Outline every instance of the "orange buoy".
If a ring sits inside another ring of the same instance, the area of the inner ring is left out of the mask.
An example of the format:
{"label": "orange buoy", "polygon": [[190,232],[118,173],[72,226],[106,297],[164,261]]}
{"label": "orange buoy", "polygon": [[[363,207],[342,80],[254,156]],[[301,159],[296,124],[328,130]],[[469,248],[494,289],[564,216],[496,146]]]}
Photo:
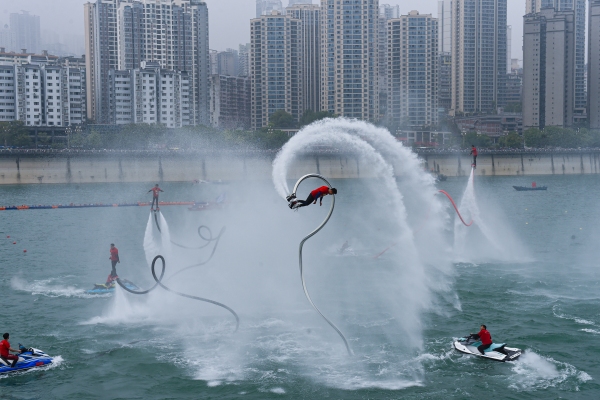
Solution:
{"label": "orange buoy", "polygon": [[15,244],[16,244],[16,240],[15,242],[12,243]]}
{"label": "orange buoy", "polygon": [[10,238],[10,235],[7,235],[7,238]]}
{"label": "orange buoy", "polygon": [[28,251],[25,249],[22,251],[25,253]]}

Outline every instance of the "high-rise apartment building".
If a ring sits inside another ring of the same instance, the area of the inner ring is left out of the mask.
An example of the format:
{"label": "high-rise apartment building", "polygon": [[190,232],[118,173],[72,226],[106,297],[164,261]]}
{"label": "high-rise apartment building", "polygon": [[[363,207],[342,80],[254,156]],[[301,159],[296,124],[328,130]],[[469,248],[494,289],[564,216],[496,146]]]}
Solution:
{"label": "high-rise apartment building", "polygon": [[401,17],[398,4],[394,6],[387,4],[381,4],[379,8],[378,29],[378,83],[379,105],[379,115],[386,115],[388,110],[387,103],[387,92],[388,88],[387,69],[387,48],[388,44],[387,23],[390,19]]}
{"label": "high-rise apartment building", "polygon": [[216,128],[235,129],[246,129],[250,128],[251,103],[250,77],[246,76],[236,76],[214,75],[211,78],[211,125]]}
{"label": "high-rise apartment building", "polygon": [[86,52],[86,72],[88,76],[87,82],[88,102],[88,117],[98,123],[109,123],[109,71],[119,69],[118,58],[117,15],[117,7],[120,0],[97,0],[96,3],[85,3],[84,8],[84,16]]}
{"label": "high-rise apartment building", "polygon": [[452,102],[452,57],[450,52],[443,52],[438,54],[438,85],[437,89],[438,97],[438,120],[441,120],[442,117],[447,116],[449,111],[451,110]]}
{"label": "high-rise apartment building", "polygon": [[256,0],[256,18],[260,18],[263,15],[270,15],[274,11],[278,11],[283,15],[284,11],[281,0]]}
{"label": "high-rise apartment building", "polygon": [[397,19],[388,20],[388,109],[387,116],[389,121],[406,128],[419,128],[436,125],[438,120],[437,100],[438,76],[438,21],[429,14],[420,14],[416,11],[411,11],[408,15],[404,15]]}
{"label": "high-rise apartment building", "polygon": [[237,75],[242,76],[250,76],[250,47],[251,49],[250,42],[246,44],[240,44],[238,53],[239,57],[239,69]]}
{"label": "high-rise apartment building", "polygon": [[585,35],[586,13],[586,0],[536,0],[540,2],[540,9],[547,8],[553,8],[557,11],[574,11],[575,25],[575,60],[576,64],[575,73],[575,107],[580,111],[586,108],[586,103],[585,64],[585,44],[586,40]]}
{"label": "high-rise apartment building", "polygon": [[600,37],[600,0],[590,0],[589,5],[588,42],[587,73],[587,112],[590,129],[600,129]]}
{"label": "high-rise apartment building", "polygon": [[320,24],[321,9],[319,5],[298,3],[286,9],[286,14],[295,19],[301,21],[301,40],[300,57],[302,76],[302,97],[303,111],[310,110],[317,112],[321,110],[320,100],[321,92],[320,94],[321,82],[320,76],[321,70],[321,54],[320,47],[321,43]]}
{"label": "high-rise apartment building", "polygon": [[209,124],[209,82],[208,11],[206,3],[200,0],[98,0],[94,3],[87,3],[84,7],[86,42],[86,60],[89,72],[88,89],[91,105],[88,117],[100,123],[112,123],[109,101],[109,70],[130,70],[139,68],[142,62],[157,63],[162,70],[184,71],[188,73],[191,81],[191,94],[194,107],[190,117],[193,124]]}
{"label": "high-rise apartment building", "polygon": [[379,8],[380,16],[382,16],[384,20],[388,21],[387,20],[400,17],[400,9],[399,5],[380,4]]}
{"label": "high-rise apartment building", "polygon": [[283,110],[289,113],[298,121],[304,111],[303,99],[302,64],[302,21],[292,18],[277,11],[272,11],[272,14],[251,20],[251,45],[250,66],[251,88],[251,129],[258,129],[268,125],[270,116],[278,110]]}
{"label": "high-rise apartment building", "polygon": [[438,32],[439,36],[438,41],[439,53],[446,53],[450,54],[451,50],[452,30],[452,0],[439,0],[438,3]]}
{"label": "high-rise apartment building", "polygon": [[512,26],[508,25],[506,29],[507,36],[506,43],[506,60],[507,58],[506,65],[506,73],[510,75],[511,69],[511,62],[512,40]]}
{"label": "high-rise apartment building", "polygon": [[110,106],[111,120],[116,124],[144,123],[149,124],[161,124],[169,128],[175,128],[190,125],[193,107],[190,103],[191,83],[187,72],[163,69],[158,62],[142,62],[141,67],[130,70],[113,70],[109,71],[110,83]]}
{"label": "high-rise apartment building", "polygon": [[378,18],[379,11],[378,0],[321,0],[321,36],[322,40],[321,49],[321,109],[337,115],[365,120],[374,121],[379,119],[378,82]]}
{"label": "high-rise apartment building", "polygon": [[523,89],[522,96],[523,128],[543,128],[547,126],[571,126],[573,122],[575,82],[575,13],[571,11],[556,11],[551,8],[542,8],[539,13],[524,15],[523,70]]}
{"label": "high-rise apartment building", "polygon": [[13,45],[16,48],[10,49],[14,51],[20,51],[25,48],[30,53],[38,53],[41,51],[40,20],[39,16],[30,14],[26,11],[21,11],[21,13],[11,13],[9,18],[10,22],[10,29],[12,33]]}
{"label": "high-rise apartment building", "polygon": [[239,60],[238,51],[233,49],[227,49],[226,51],[218,52],[216,54],[216,74],[219,75],[235,76],[238,74],[239,66]]}
{"label": "high-rise apartment building", "polygon": [[503,104],[503,96],[505,84],[507,59],[506,54],[506,19],[507,5],[506,0],[452,0],[452,51],[452,108],[455,113],[487,113],[495,111],[497,106]]}
{"label": "high-rise apartment building", "polygon": [[446,116],[452,107],[452,58],[451,54],[452,46],[452,0],[440,0],[438,3],[438,50],[439,54],[438,59],[438,121]]}
{"label": "high-rise apartment building", "polygon": [[63,127],[82,123],[85,119],[85,72],[79,68],[49,64],[16,64],[12,65],[0,65],[0,81],[4,85],[0,95],[0,121],[21,121],[28,126],[52,126]]}
{"label": "high-rise apartment building", "polygon": [[526,14],[535,13],[539,12],[541,8],[542,2],[542,0],[526,0]]}

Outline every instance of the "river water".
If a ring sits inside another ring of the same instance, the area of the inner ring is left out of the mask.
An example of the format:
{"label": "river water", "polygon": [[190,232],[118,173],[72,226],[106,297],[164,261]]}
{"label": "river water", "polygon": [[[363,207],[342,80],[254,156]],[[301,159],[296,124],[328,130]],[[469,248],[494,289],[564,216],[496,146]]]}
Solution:
{"label": "river water", "polygon": [[[190,212],[184,205],[160,208],[171,240],[188,248],[206,244],[196,233],[199,224],[210,228],[213,236],[226,227],[211,259],[214,241],[201,250],[173,246],[166,250],[166,284],[174,290],[224,303],[240,315],[240,329],[234,333],[235,319],[224,309],[157,289],[142,297],[117,290],[114,295],[94,295],[84,292],[110,273],[109,243],[115,243],[120,252],[119,275],[147,289],[153,282],[143,247],[149,234],[158,235],[147,207],[99,208],[3,211],[0,230],[2,313],[2,331],[11,332],[11,343],[40,348],[58,359],[52,367],[0,377],[0,399],[162,398],[334,398],[338,399],[600,398],[600,269],[598,265],[600,230],[600,180],[595,176],[547,176],[539,177],[475,177],[474,192],[482,224],[468,228],[455,226],[455,212],[447,203],[446,244],[453,254],[451,278],[417,317],[402,312],[414,302],[424,301],[417,290],[409,296],[397,291],[395,267],[404,258],[392,238],[364,228],[371,222],[381,225],[378,200],[386,194],[368,191],[363,180],[337,180],[336,208],[329,224],[305,245],[305,278],[314,302],[347,336],[354,355],[349,357],[339,337],[310,306],[303,294],[298,271],[298,242],[323,218],[330,201],[294,212],[276,195],[271,182],[218,184],[166,183],[162,201],[212,200],[224,192],[229,200],[224,208]],[[148,200],[150,184],[90,184],[1,186],[0,205],[76,203],[112,203]],[[525,350],[517,362],[500,363],[459,354],[451,348],[453,339],[477,330],[483,322],[495,340]],[[460,203],[468,183],[465,176],[437,184]],[[544,192],[516,192],[511,185],[529,185],[532,179],[549,188]],[[208,260],[203,264],[168,280],[176,270]],[[426,270],[424,280],[435,281],[440,277]],[[445,251],[437,243],[430,252]],[[419,235],[417,220],[413,233]]]}

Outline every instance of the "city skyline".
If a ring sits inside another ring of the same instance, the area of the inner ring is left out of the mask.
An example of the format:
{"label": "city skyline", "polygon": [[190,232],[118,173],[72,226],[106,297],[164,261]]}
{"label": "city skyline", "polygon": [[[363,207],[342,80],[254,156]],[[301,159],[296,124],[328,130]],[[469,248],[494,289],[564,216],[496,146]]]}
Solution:
{"label": "city skyline", "polygon": [[[221,51],[231,48],[237,48],[239,44],[250,43],[250,20],[256,16],[256,0],[205,0],[208,6],[210,22],[209,28],[210,48]],[[22,0],[4,5],[0,10],[0,27],[9,24],[9,14],[25,10],[40,17],[41,31],[53,32],[62,38],[66,35],[81,35],[83,48],[83,6],[88,0],[59,0],[61,6],[57,8],[57,3],[43,0]],[[520,0],[508,0],[507,24],[512,26],[512,58],[522,59],[522,33],[523,25],[522,18],[525,13],[525,3]],[[380,4],[400,5],[400,14],[405,15],[414,9],[423,14],[430,14],[434,17],[438,18],[438,0],[427,0],[423,1],[413,0],[406,1],[394,0],[380,0]],[[289,0],[282,0],[283,6],[287,8]],[[231,26],[241,27],[232,31]],[[318,4],[318,0],[312,0],[313,4]]]}

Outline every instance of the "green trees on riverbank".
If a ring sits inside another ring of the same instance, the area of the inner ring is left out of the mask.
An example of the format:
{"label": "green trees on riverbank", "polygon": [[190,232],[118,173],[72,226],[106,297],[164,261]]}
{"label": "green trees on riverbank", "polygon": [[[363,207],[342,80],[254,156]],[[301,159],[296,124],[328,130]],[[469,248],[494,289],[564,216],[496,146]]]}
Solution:
{"label": "green trees on riverbank", "polygon": [[600,147],[600,131],[596,130],[589,130],[585,128],[576,129],[555,127],[547,127],[542,130],[531,128],[524,131],[523,135],[524,139],[524,143],[526,147],[542,148],[551,147],[569,148],[588,147]]}
{"label": "green trees on riverbank", "polygon": [[477,147],[486,148],[500,148],[521,149],[525,147],[536,148],[600,148],[600,131],[583,128],[578,129],[554,127],[552,126],[542,130],[535,128],[526,129],[521,136],[515,132],[510,132],[506,135],[499,137],[497,143],[493,143],[488,136],[479,134],[475,132],[469,132],[462,136],[460,147],[467,148],[473,144]]}
{"label": "green trees on riverbank", "polygon": [[192,149],[215,148],[237,148],[276,149],[281,147],[289,138],[287,133],[274,128],[266,128],[255,131],[231,130],[221,130],[203,126],[188,127],[176,129],[167,129],[161,126],[144,124],[133,124],[113,127],[101,131],[102,127],[91,126],[88,131],[70,135],[69,144],[71,148],[92,149],[109,149],[138,150],[161,149]]}

